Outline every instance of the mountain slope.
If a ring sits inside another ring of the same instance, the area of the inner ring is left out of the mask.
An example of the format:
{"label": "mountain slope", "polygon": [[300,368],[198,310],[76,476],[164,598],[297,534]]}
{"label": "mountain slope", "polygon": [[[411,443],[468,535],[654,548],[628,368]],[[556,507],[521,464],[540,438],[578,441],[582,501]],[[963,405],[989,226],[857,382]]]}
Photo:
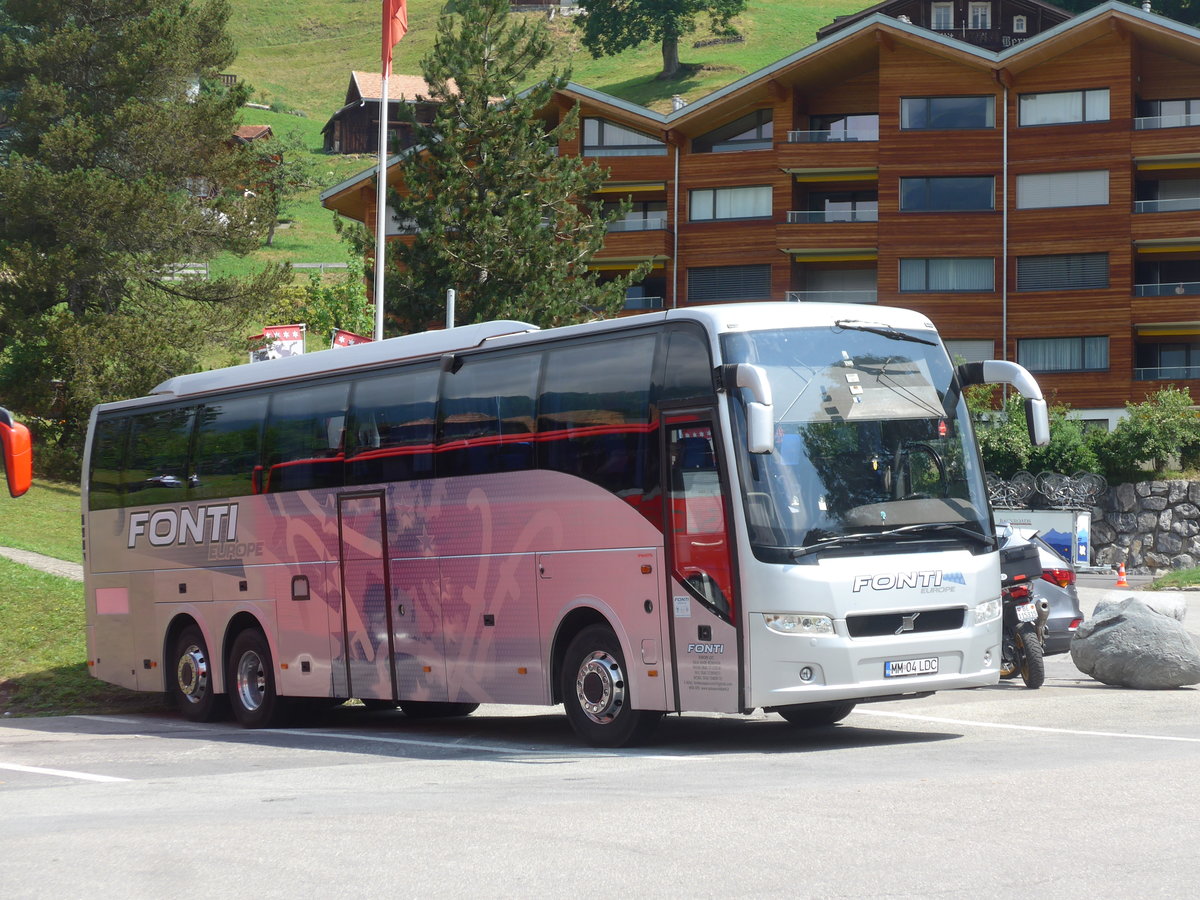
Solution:
{"label": "mountain slope", "polygon": [[[341,105],[352,69],[375,71],[379,66],[381,17],[379,0],[298,0],[286,4],[233,0],[230,30],[240,51],[233,72],[256,88],[256,100],[300,111],[323,121]],[[866,7],[866,0],[749,0],[747,11],[734,21],[743,41],[696,48],[692,44],[712,36],[701,29],[681,45],[680,59],[703,68],[678,80],[660,82],[654,79],[662,65],[659,46],[648,44],[613,57],[594,60],[580,46],[577,34],[567,17],[549,22],[559,47],[553,63],[560,70],[570,66],[574,81],[659,110],[668,109],[674,93],[693,100],[810,44],[816,30],[840,16]],[[397,48],[394,66],[397,72],[420,73],[419,63],[434,41],[438,16],[448,7],[440,0],[408,0],[410,31]]]}

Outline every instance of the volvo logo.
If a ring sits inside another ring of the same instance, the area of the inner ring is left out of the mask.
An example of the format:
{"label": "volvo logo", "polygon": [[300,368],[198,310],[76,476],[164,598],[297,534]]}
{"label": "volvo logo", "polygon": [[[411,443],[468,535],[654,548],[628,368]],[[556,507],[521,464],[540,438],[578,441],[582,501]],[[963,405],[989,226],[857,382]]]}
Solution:
{"label": "volvo logo", "polygon": [[903,615],[901,624],[894,634],[898,635],[907,632],[911,632],[915,630],[915,623],[921,612],[917,612],[910,615]]}

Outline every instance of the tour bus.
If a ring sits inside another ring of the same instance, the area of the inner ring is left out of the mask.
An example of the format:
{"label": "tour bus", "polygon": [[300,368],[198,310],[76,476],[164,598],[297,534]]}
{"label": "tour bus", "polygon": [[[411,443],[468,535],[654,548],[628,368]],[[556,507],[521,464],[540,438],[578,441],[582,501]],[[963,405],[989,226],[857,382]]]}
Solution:
{"label": "tour bus", "polygon": [[14,498],[21,496],[30,488],[32,479],[32,457],[30,432],[26,426],[16,421],[7,409],[0,407],[0,446],[9,494]]}
{"label": "tour bus", "polygon": [[185,717],[207,722],[229,707],[245,727],[274,726],[288,709],[355,698],[371,709],[398,707],[410,717],[467,715],[481,703],[564,705],[572,727],[592,746],[624,746],[645,739],[664,713],[772,711],[800,726],[832,724],[859,704],[995,683],[1001,658],[1000,568],[992,516],[962,389],[967,383],[1007,382],[1025,394],[1034,440],[1047,440],[1045,404],[1033,378],[1012,362],[953,365],[930,320],[909,310],[815,304],[765,303],[688,308],[547,330],[513,321],[497,321],[173,378],[144,398],[100,405],[90,417],[83,481],[88,663],[94,676],[135,690],[169,692]]}

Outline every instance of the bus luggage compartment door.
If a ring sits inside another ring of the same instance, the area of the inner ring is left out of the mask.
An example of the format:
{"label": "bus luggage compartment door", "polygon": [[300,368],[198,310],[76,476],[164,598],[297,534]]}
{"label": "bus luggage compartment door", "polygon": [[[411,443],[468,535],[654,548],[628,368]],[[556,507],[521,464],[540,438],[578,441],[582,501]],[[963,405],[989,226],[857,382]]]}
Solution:
{"label": "bus luggage compartment door", "polygon": [[347,672],[349,695],[359,699],[395,699],[392,638],[393,631],[388,576],[384,499],[382,492],[343,496],[337,502],[343,605],[343,659]]}

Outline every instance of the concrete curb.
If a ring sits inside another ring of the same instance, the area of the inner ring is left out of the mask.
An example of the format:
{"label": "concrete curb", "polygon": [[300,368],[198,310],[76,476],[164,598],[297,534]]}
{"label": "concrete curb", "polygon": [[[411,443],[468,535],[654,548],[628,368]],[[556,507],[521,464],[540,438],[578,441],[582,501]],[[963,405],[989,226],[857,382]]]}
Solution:
{"label": "concrete curb", "polygon": [[0,555],[14,561],[51,574],[77,581],[83,582],[83,572],[82,565],[39,554],[34,552],[4,547],[0,547]]}

